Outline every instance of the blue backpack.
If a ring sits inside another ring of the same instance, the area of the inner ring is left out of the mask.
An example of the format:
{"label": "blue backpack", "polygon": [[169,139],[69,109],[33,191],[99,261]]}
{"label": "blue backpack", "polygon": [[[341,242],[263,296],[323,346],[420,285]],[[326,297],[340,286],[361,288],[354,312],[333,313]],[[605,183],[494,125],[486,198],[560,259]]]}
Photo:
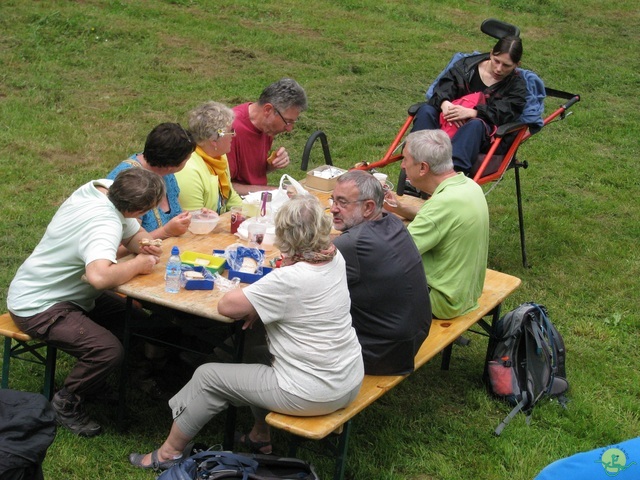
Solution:
{"label": "blue backpack", "polygon": [[208,480],[227,479],[260,480],[294,479],[299,480],[320,480],[310,464],[299,459],[291,458],[284,458],[273,455],[253,454],[243,454],[224,451],[211,451],[207,450],[195,454],[167,470],[157,477],[157,480]]}

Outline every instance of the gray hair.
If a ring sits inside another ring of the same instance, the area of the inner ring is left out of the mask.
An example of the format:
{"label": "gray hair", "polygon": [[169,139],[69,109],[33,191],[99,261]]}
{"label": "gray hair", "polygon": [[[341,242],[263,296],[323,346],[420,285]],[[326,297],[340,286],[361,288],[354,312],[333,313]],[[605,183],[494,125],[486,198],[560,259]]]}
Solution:
{"label": "gray hair", "polygon": [[359,192],[358,200],[374,200],[376,208],[376,214],[383,210],[384,195],[384,191],[379,180],[374,177],[371,173],[360,170],[351,170],[338,177],[336,181],[337,184],[342,184],[348,182],[354,182]]}
{"label": "gray hair", "polygon": [[442,130],[437,129],[435,130],[422,130],[413,132],[408,135],[406,139],[405,149],[413,157],[415,164],[424,163],[428,164],[432,173],[436,175],[441,175],[453,169],[452,152],[452,146],[449,136]]}
{"label": "gray hair", "polygon": [[208,101],[190,111],[188,115],[189,129],[197,143],[210,138],[219,138],[218,131],[223,129],[232,123],[235,117],[233,110],[221,103],[213,101]]}
{"label": "gray hair", "polygon": [[302,112],[308,108],[307,96],[303,88],[294,80],[290,78],[283,78],[273,83],[264,89],[257,102],[260,105],[271,104],[280,111],[284,111],[290,108],[295,108]]}
{"label": "gray hair", "polygon": [[164,181],[161,176],[149,170],[132,167],[119,172],[108,191],[107,196],[119,212],[123,213],[130,213],[142,211],[146,212],[154,208],[158,205],[165,195],[165,186]]}
{"label": "gray hair", "polygon": [[332,226],[332,219],[324,213],[324,209],[317,198],[312,195],[296,195],[283,205],[275,215],[275,228],[276,238],[275,245],[281,252],[291,256],[295,254],[303,254],[307,252],[316,252],[327,249],[331,244],[330,234]]}

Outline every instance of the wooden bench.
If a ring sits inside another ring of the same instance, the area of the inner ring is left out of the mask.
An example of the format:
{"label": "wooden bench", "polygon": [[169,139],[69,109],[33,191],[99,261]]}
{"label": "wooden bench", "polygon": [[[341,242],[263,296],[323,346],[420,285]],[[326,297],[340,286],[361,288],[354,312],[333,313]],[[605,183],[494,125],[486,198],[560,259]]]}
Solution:
{"label": "wooden bench", "polygon": [[[45,367],[43,390],[43,394],[51,401],[54,391],[55,372],[57,349],[43,342],[34,340],[27,334],[20,330],[11,317],[9,313],[5,313],[0,316],[0,335],[5,337],[4,345],[1,388],[9,388],[9,372],[11,359],[13,358],[39,364]],[[40,351],[41,349],[47,349],[44,356]]]}
{"label": "wooden bench", "polygon": [[[303,439],[320,440],[335,432],[339,436],[335,450],[335,463],[334,480],[342,480],[345,471],[349,432],[351,427],[351,419],[405,379],[409,375],[389,376],[365,375],[361,389],[355,400],[347,407],[327,415],[311,417],[299,417],[272,412],[267,415],[266,420],[269,425],[293,434],[288,456],[295,457],[298,445]],[[492,326],[499,319],[501,303],[522,283],[519,278],[488,269],[483,292],[476,310],[451,320],[433,320],[429,334],[415,357],[415,367],[416,371],[439,353],[443,353],[441,368],[446,370],[449,366],[453,342],[477,323],[489,334]],[[491,326],[483,319],[487,316],[493,317]]]}

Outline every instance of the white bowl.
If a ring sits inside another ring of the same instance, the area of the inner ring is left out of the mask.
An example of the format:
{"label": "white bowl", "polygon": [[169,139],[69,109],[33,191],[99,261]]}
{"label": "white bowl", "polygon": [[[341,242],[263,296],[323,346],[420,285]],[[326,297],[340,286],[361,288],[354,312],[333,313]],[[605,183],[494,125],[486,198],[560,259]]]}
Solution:
{"label": "white bowl", "polygon": [[215,213],[205,213],[197,212],[192,214],[191,222],[189,226],[189,231],[194,234],[201,235],[210,233],[217,225],[219,221],[219,215]]}

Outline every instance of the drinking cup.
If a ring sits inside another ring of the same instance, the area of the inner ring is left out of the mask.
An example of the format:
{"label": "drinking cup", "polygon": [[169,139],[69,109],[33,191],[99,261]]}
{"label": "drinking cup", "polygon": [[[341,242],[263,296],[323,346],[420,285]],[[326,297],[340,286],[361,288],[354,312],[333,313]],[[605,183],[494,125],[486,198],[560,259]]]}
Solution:
{"label": "drinking cup", "polygon": [[267,228],[267,225],[263,223],[259,223],[251,223],[248,228],[248,234],[249,246],[256,248],[260,248],[264,240]]}
{"label": "drinking cup", "polygon": [[242,207],[232,207],[230,210],[231,215],[230,224],[230,233],[234,235],[237,231],[240,224],[245,221],[246,218],[242,211]]}
{"label": "drinking cup", "polygon": [[383,187],[385,186],[387,179],[387,174],[382,173],[378,172],[374,172],[376,173],[373,173],[374,177],[380,182]]}

